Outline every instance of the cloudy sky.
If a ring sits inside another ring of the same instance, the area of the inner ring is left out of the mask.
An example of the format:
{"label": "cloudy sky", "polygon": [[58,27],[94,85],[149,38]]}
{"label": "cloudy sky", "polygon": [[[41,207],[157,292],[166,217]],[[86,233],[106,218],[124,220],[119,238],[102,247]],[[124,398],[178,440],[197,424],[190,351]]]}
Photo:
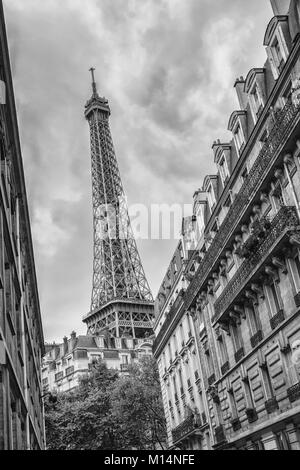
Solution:
{"label": "cloudy sky", "polygon": [[[88,125],[83,116],[84,105],[90,94],[89,67],[95,66],[99,93],[109,99],[112,112],[111,127],[124,186],[130,203],[156,204],[191,203],[194,190],[201,186],[204,176],[215,172],[211,146],[216,138],[228,140],[227,124],[230,113],[238,107],[233,86],[236,77],[247,74],[250,68],[262,66],[266,58],[262,42],[267,23],[273,15],[268,0],[123,0],[4,0],[7,28],[32,226],[36,264],[45,337],[47,341],[59,340],[74,329],[83,335],[86,330],[80,318],[89,310],[92,278],[92,214],[89,139]],[[155,296],[177,241],[145,240],[137,242],[150,285]]]}

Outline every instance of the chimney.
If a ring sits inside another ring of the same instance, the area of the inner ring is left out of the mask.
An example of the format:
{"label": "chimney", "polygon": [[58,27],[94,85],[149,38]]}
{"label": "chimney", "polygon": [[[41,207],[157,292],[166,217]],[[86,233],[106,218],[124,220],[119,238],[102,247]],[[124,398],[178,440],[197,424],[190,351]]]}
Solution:
{"label": "chimney", "polygon": [[63,339],[63,351],[64,355],[67,354],[68,350],[68,338],[65,336]]}
{"label": "chimney", "polygon": [[290,0],[270,0],[271,2],[271,6],[273,10],[274,16],[281,15],[287,15],[289,10]]}
{"label": "chimney", "polygon": [[73,331],[70,336],[71,336],[71,350],[73,350],[75,346],[76,342],[76,333],[77,332]]}
{"label": "chimney", "polygon": [[240,107],[241,111],[242,110],[246,109],[247,101],[247,95],[244,91],[245,80],[244,79],[242,75],[241,77],[236,79],[234,86],[234,87],[236,91],[238,100]]}

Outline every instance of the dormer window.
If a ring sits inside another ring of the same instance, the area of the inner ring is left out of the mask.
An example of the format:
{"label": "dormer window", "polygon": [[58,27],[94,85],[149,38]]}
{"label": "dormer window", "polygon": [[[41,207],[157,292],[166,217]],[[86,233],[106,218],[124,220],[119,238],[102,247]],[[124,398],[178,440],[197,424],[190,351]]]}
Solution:
{"label": "dormer window", "polygon": [[213,143],[212,147],[214,154],[214,161],[218,168],[223,187],[224,188],[226,183],[229,178],[230,174],[231,162],[231,144],[227,143],[221,143],[219,139]]}
{"label": "dormer window", "polygon": [[244,88],[245,93],[248,95],[248,99],[254,123],[256,123],[258,118],[262,111],[265,104],[266,99],[265,76],[265,68],[252,68],[249,72],[246,78]]}
{"label": "dormer window", "polygon": [[291,43],[288,24],[288,17],[284,15],[277,15],[270,21],[265,34],[264,43],[272,70],[273,75],[275,80],[277,79],[286,61],[289,54],[289,48],[291,47]]}
{"label": "dormer window", "polygon": [[230,117],[228,125],[228,130],[232,132],[237,152],[240,155],[242,152],[246,142],[247,132],[247,112],[244,110],[240,110],[238,111],[234,111]]}

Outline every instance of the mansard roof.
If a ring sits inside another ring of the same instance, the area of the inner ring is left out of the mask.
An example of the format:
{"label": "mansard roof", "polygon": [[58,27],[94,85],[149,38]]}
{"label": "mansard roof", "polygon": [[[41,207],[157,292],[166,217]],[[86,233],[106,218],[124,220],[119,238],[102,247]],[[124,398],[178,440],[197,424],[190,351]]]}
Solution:
{"label": "mansard roof", "polygon": [[277,25],[280,21],[286,21],[288,20],[288,16],[284,15],[277,15],[272,18],[269,23],[266,30],[263,43],[264,46],[269,46],[275,29]]}

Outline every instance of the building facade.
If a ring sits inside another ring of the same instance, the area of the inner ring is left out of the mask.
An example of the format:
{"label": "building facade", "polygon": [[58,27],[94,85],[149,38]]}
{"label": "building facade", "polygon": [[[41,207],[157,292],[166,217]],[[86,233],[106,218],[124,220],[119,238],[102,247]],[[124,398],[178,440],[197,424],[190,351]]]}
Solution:
{"label": "building facade", "polygon": [[69,339],[66,336],[61,344],[46,344],[46,353],[43,359],[42,372],[43,394],[66,392],[74,390],[80,383],[80,378],[89,373],[95,364],[100,360],[106,363],[107,367],[113,369],[118,370],[120,374],[127,374],[130,365],[138,361],[143,357],[152,356],[152,350],[153,340],[149,338],[134,340],[131,338],[122,338],[118,344],[111,348],[105,336],[79,335],[78,337],[74,331]]}
{"label": "building facade", "polygon": [[[251,69],[246,78],[239,77],[234,84],[240,106],[229,117],[228,128],[232,136],[227,142],[215,141],[212,148],[217,174],[205,176],[202,187],[195,193],[191,236],[186,237],[194,243],[189,253],[183,253],[180,276],[185,282],[184,291],[173,289],[178,279],[171,276],[169,286],[164,280],[156,300],[156,313],[154,354],[159,365],[166,416],[169,428],[169,445],[189,449],[300,449],[300,181],[300,1],[280,1],[272,0],[271,4],[275,15],[268,24],[264,38],[267,60],[262,68]],[[180,332],[183,339],[178,348]]]}
{"label": "building facade", "polygon": [[43,449],[45,445],[41,377],[41,360],[44,350],[44,344],[33,252],[21,153],[7,41],[2,2],[0,2],[0,148],[1,168],[0,191],[0,315],[0,449],[10,450],[27,449]]}

